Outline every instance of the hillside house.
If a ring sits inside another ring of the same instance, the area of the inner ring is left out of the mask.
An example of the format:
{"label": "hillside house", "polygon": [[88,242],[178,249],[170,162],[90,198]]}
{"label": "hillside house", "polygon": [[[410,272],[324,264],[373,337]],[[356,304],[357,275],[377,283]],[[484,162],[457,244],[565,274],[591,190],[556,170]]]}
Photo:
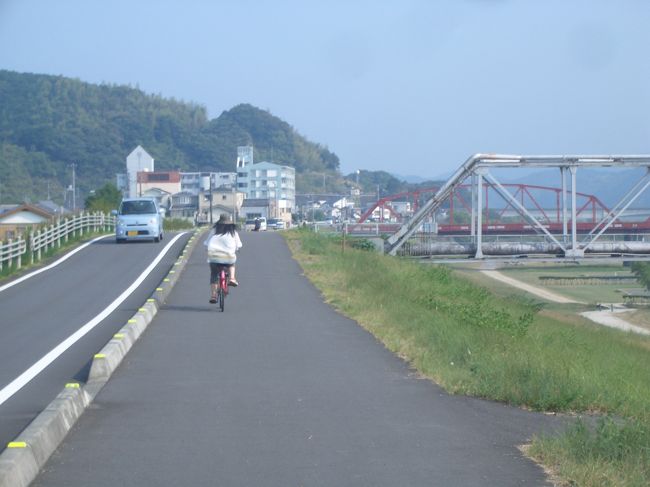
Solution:
{"label": "hillside house", "polygon": [[4,241],[22,236],[41,225],[51,223],[57,216],[40,207],[28,204],[22,204],[20,205],[4,205],[0,207],[0,241]]}

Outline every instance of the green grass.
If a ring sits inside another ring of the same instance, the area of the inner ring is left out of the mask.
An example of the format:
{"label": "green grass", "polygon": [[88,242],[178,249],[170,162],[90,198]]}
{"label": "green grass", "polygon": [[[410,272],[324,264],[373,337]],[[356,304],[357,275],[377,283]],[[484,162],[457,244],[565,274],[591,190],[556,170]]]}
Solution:
{"label": "green grass", "polygon": [[558,285],[546,284],[538,278],[542,276],[582,276],[603,275],[612,276],[617,275],[632,276],[631,270],[620,265],[598,266],[566,265],[564,266],[528,267],[505,269],[499,269],[504,274],[527,283],[588,304],[619,302],[623,302],[621,290],[640,289],[641,285],[637,283],[602,284],[590,285]]}
{"label": "green grass", "polygon": [[[596,411],[623,419],[611,427],[620,430],[622,441],[629,441],[624,432],[633,425],[642,425],[647,431],[650,420],[650,340],[587,324],[581,318],[572,323],[565,317],[558,319],[551,313],[539,312],[541,305],[519,293],[495,293],[443,267],[426,265],[349,248],[342,252],[340,240],[301,231],[288,232],[288,239],[296,257],[309,277],[322,291],[328,302],[359,322],[396,353],[410,361],[414,367],[452,392],[483,397],[544,411]],[[631,455],[629,461],[638,467],[622,466],[605,457],[601,462],[622,475],[623,481],[611,485],[635,485],[633,481],[628,482],[625,471],[636,472],[650,482],[650,474],[643,459],[650,447],[650,438],[644,434],[639,436],[636,456]],[[540,438],[534,446],[540,450],[557,453],[560,448]],[[573,452],[576,441],[569,433],[563,440],[554,439]],[[596,431],[593,442],[607,442],[603,432]],[[559,455],[568,464],[581,456]]]}
{"label": "green grass", "polygon": [[178,218],[165,218],[163,225],[165,231],[173,231],[186,230],[195,228],[194,223],[190,220]]}
{"label": "green grass", "polygon": [[650,429],[647,422],[633,421],[620,422],[609,418],[600,419],[595,429],[588,427],[584,422],[579,421],[560,437],[548,437],[536,438],[529,450],[530,455],[547,465],[552,466],[557,473],[567,484],[592,487],[609,486],[625,486],[644,487],[649,484],[650,474]]}

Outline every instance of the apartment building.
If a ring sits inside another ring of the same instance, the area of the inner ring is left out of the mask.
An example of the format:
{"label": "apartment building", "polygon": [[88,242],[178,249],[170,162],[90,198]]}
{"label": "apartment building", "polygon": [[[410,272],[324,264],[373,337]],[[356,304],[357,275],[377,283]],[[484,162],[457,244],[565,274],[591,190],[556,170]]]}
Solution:
{"label": "apartment building", "polygon": [[282,219],[288,222],[291,221],[291,216],[295,208],[295,168],[288,166],[280,165],[265,161],[258,163],[253,163],[253,148],[248,146],[238,148],[237,171],[237,190],[246,194],[247,199],[262,200],[266,199],[270,201],[269,208],[272,213],[269,217]]}

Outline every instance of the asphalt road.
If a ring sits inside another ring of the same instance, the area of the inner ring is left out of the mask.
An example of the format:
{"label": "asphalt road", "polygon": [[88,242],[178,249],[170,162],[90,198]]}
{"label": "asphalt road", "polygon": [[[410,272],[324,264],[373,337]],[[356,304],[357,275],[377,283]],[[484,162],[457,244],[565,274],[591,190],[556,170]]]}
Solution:
{"label": "asphalt road", "polygon": [[[60,343],[103,310],[134,282],[174,236],[168,233],[164,242],[156,244],[142,242],[117,245],[111,237],[100,240],[73,255],[59,265],[0,292],[0,391]],[[149,296],[173,264],[190,234],[180,238],[169,250],[161,261],[143,282],[118,308],[26,385],[0,405],[0,450],[20,433],[54,398],[71,380],[85,381],[92,356],[107,343]]]}
{"label": "asphalt road", "polygon": [[302,274],[279,233],[244,233],[238,268],[239,287],[231,291],[224,314],[208,303],[208,270],[202,245],[198,245],[168,301],[36,479],[34,486],[179,486],[254,486],[501,486],[546,485],[543,470],[522,456],[517,448],[534,433],[559,427],[557,419],[486,401],[446,394],[439,387],[421,378],[357,324],[334,311]]}

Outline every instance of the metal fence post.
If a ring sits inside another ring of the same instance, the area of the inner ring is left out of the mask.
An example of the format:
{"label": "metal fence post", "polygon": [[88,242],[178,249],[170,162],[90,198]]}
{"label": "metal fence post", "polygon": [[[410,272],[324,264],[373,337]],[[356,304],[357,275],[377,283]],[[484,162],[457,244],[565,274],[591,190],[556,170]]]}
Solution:
{"label": "metal fence post", "polygon": [[22,266],[22,253],[18,252],[17,257],[17,269],[20,269]]}

